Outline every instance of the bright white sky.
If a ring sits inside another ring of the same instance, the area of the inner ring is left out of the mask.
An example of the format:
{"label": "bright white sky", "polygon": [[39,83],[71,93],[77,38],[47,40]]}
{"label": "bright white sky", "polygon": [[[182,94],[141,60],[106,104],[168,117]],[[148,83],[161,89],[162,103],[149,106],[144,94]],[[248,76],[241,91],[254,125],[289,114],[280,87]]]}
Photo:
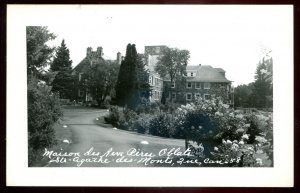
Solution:
{"label": "bright white sky", "polygon": [[200,64],[223,68],[226,72],[226,77],[230,80],[232,80],[234,85],[245,84],[254,81],[254,75],[257,64],[261,57],[261,47],[264,46],[272,50],[274,49],[274,45],[280,43],[278,39],[281,35],[282,26],[286,18],[282,17],[279,13],[276,6],[176,6],[170,7],[166,6],[126,6],[75,6],[75,9],[56,9],[55,13],[49,19],[48,29],[57,35],[54,45],[59,45],[64,37],[67,46],[70,50],[70,54],[74,67],[86,56],[86,48],[90,46],[95,50],[98,46],[102,46],[106,57],[112,59],[116,59],[116,53],[121,52],[124,56],[127,43],[135,43],[139,53],[144,53],[144,46],[153,45],[165,45],[189,50],[191,54],[189,65],[196,65]]}

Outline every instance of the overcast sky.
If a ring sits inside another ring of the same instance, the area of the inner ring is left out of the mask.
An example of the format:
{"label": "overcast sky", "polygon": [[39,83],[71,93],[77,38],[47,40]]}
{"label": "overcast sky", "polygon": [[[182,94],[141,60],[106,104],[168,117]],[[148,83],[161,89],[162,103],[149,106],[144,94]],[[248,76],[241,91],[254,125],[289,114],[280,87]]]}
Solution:
{"label": "overcast sky", "polygon": [[139,53],[144,53],[144,46],[157,45],[166,45],[170,47],[176,47],[180,49],[186,49],[190,51],[191,57],[188,65],[197,65],[199,64],[222,68],[226,71],[226,77],[233,82],[235,86],[242,84],[246,84],[254,81],[254,75],[257,64],[261,57],[261,46],[272,50],[281,42],[277,41],[282,33],[282,27],[284,21],[276,7],[234,6],[175,6],[171,7],[163,6],[142,7],[138,6],[125,7],[117,6],[85,6],[77,6],[76,9],[56,9],[56,13],[51,18],[47,28],[58,36],[51,44],[59,46],[63,38],[70,51],[70,55],[75,67],[85,56],[87,47],[92,47],[94,51],[98,46],[102,46],[105,57],[112,59],[116,59],[116,53],[121,52],[124,56],[127,43],[135,43]]}

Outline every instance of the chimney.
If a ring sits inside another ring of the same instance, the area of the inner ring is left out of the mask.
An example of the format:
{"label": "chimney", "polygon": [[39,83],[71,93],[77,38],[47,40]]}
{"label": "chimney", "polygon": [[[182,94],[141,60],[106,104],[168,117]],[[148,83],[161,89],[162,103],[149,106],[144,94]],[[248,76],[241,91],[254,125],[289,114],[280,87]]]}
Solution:
{"label": "chimney", "polygon": [[120,64],[121,64],[122,58],[122,56],[120,52],[118,52],[117,55],[117,63]]}
{"label": "chimney", "polygon": [[93,48],[89,47],[87,49],[87,57],[89,57],[91,55],[92,49]]}
{"label": "chimney", "polygon": [[103,48],[101,47],[97,47],[97,54],[100,58],[101,57],[103,56]]}

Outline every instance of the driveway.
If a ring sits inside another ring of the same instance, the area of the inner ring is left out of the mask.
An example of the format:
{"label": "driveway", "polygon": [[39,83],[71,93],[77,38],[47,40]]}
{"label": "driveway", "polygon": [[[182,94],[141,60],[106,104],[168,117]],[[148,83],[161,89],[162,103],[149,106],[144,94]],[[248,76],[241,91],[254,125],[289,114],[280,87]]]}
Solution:
{"label": "driveway", "polygon": [[[65,109],[64,116],[62,123],[63,127],[59,129],[68,129],[71,131],[71,135],[70,139],[66,139],[65,143],[69,145],[56,154],[48,152],[46,156],[50,156],[53,161],[47,165],[50,167],[113,167],[119,166],[124,167],[140,167],[151,166],[160,161],[150,164],[151,159],[155,160],[159,158],[167,157],[167,153],[169,152],[171,156],[176,152],[184,152],[184,140],[170,139],[146,135],[139,134],[114,128],[110,126],[104,127],[96,124],[99,117],[107,115],[109,111],[105,110],[79,108],[75,109]],[[170,165],[170,163],[162,163],[161,166]],[[108,163],[104,163],[104,159],[110,160]],[[180,151],[175,150],[180,147]]]}

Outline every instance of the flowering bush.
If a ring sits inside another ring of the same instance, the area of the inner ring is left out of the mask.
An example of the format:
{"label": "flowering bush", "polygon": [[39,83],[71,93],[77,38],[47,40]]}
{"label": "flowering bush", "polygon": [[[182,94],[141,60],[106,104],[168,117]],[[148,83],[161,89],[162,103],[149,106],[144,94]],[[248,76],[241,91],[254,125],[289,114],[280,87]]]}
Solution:
{"label": "flowering bush", "polygon": [[264,115],[263,113],[247,114],[242,113],[231,108],[226,104],[224,104],[220,98],[213,98],[210,100],[204,100],[200,99],[195,103],[183,105],[175,111],[176,116],[175,118],[177,125],[174,134],[175,137],[186,138],[186,140],[192,140],[203,144],[204,148],[204,152],[206,156],[212,157],[226,161],[230,163],[231,160],[239,158],[240,159],[239,166],[264,166],[270,164],[273,158],[273,144],[272,117],[269,115]]}

